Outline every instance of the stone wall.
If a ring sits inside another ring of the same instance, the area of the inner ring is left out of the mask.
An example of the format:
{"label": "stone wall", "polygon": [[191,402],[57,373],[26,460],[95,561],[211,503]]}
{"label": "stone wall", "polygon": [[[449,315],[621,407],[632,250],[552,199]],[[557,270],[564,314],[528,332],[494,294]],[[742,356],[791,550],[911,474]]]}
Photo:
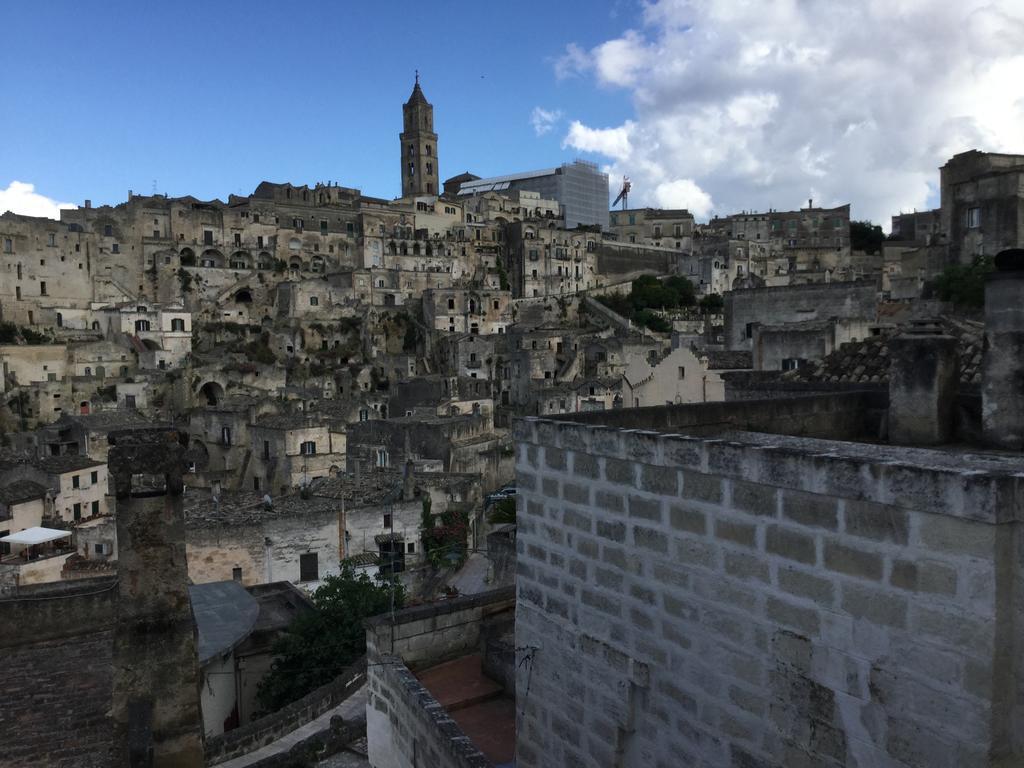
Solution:
{"label": "stone wall", "polygon": [[761,768],[792,766],[990,766],[993,760],[1021,758],[1017,670],[1021,661],[1020,480],[1015,459],[738,432],[711,439],[531,419],[518,422],[519,559],[516,647],[534,649],[519,669],[518,766],[674,765]]}
{"label": "stone wall", "polygon": [[724,429],[754,430],[774,433],[853,440],[874,438],[880,434],[881,420],[887,408],[887,394],[883,391],[870,389],[810,395],[803,389],[800,394],[773,398],[649,407],[573,414],[553,419],[613,427],[680,431],[689,434],[715,434]]}
{"label": "stone wall", "polygon": [[855,320],[873,323],[877,316],[877,288],[873,281],[821,283],[728,291],[725,295],[725,348],[732,350],[751,349],[754,324],[773,326],[794,323],[819,322],[834,318],[850,321]]}
{"label": "stone wall", "polygon": [[16,598],[0,600],[0,653],[4,660],[4,688],[0,735],[3,751],[3,765],[12,768],[51,766],[55,768],[105,768],[113,763],[113,725],[111,719],[113,628],[117,581],[111,577],[22,588]]}
{"label": "stone wall", "polygon": [[334,708],[351,696],[366,681],[366,661],[365,656],[355,662],[331,682],[311,692],[302,698],[273,713],[221,735],[205,739],[205,765],[214,765],[247,754],[267,745]]}
{"label": "stone wall", "polygon": [[512,586],[492,591],[400,611],[393,618],[387,614],[366,621],[369,696],[367,708],[367,733],[370,762],[378,768],[411,768],[422,765],[456,768],[481,768],[491,765],[431,694],[419,682],[411,670],[429,667],[474,652],[483,652],[489,637],[498,629],[507,629],[513,619],[516,592]]}

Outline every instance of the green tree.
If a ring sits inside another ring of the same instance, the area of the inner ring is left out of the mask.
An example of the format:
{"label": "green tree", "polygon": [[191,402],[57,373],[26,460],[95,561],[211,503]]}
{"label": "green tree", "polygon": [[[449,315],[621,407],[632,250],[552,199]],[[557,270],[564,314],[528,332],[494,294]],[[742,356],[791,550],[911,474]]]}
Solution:
{"label": "green tree", "polygon": [[340,574],[325,577],[311,598],[318,610],[298,617],[273,646],[274,661],[270,671],[259,684],[258,701],[264,713],[275,711],[334,679],[349,665],[365,653],[365,631],[362,624],[363,620],[390,610],[394,596],[394,608],[401,608],[405,599],[404,589],[398,580],[376,584],[364,573],[357,574],[351,565],[343,563]]}
{"label": "green tree", "polygon": [[699,304],[700,310],[705,314],[720,314],[724,307],[724,301],[721,295],[713,293],[705,296],[700,299]]}
{"label": "green tree", "polygon": [[935,290],[940,299],[965,307],[984,308],[984,289],[986,276],[994,267],[991,257],[977,256],[970,265],[954,265],[946,268],[934,281]]}
{"label": "green tree", "polygon": [[877,254],[886,238],[880,225],[876,225],[869,221],[850,221],[850,241],[851,249],[869,254]]}

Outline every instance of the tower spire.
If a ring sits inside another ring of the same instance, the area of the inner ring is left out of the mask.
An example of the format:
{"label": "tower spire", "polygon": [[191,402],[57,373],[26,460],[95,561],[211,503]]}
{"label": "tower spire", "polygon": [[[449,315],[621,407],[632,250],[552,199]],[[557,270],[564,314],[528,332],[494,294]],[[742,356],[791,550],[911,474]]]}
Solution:
{"label": "tower spire", "polygon": [[415,85],[419,86],[419,72],[417,68],[415,71]]}

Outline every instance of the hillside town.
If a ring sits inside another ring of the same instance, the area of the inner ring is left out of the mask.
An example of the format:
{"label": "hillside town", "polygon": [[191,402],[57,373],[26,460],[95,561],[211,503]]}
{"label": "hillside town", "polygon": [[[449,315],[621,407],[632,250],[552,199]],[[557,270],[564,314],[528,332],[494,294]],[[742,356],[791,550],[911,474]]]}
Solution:
{"label": "hillside town", "polygon": [[[338,181],[264,180],[250,194],[210,200],[133,192],[116,204],[83,203],[54,219],[0,214],[0,615],[9,686],[0,726],[9,766],[658,766],[986,766],[1022,758],[1021,565],[1024,465],[1024,156],[965,151],[936,169],[937,210],[892,213],[888,236],[846,204],[736,212],[701,222],[687,210],[628,207],[629,185],[585,160],[487,178],[442,167],[445,144],[418,74],[401,112],[395,199],[374,198]],[[296,644],[336,619],[346,626],[345,652]]]}

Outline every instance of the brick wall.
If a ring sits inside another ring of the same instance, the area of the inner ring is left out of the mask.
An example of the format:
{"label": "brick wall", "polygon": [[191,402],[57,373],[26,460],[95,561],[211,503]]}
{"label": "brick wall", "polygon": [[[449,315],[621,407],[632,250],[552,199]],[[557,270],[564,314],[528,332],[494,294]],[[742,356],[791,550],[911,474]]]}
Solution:
{"label": "brick wall", "polygon": [[4,690],[0,707],[0,741],[3,750],[0,762],[7,768],[50,766],[57,768],[104,768],[112,764],[113,725],[110,716],[112,689],[113,615],[116,581],[104,578],[43,585],[20,590],[18,597],[0,601],[0,653],[3,659]]}
{"label": "brick wall", "polygon": [[1020,662],[1020,485],[1014,460],[988,460],[928,451],[743,433],[704,439],[532,419],[518,422],[519,558],[516,646],[537,648],[519,669],[518,766],[702,765],[765,768],[769,766],[982,766],[1021,749],[1015,668]]}

